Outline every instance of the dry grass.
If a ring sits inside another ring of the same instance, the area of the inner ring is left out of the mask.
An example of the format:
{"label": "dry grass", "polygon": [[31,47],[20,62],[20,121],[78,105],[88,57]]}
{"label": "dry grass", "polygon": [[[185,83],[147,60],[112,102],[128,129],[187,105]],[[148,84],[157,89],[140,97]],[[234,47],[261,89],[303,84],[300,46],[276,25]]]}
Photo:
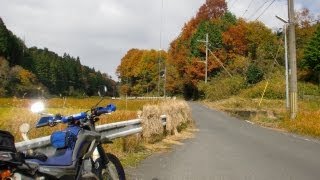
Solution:
{"label": "dry grass", "polygon": [[181,128],[181,126],[184,126],[192,121],[191,116],[191,112],[190,108],[186,102],[181,100],[169,100],[163,102],[159,104],[159,106],[152,105],[148,105],[144,106],[142,113],[143,125],[143,130],[144,128],[143,134],[144,138],[149,139],[161,138],[163,134],[163,128],[162,123],[160,117],[160,115],[166,115],[167,119],[167,122],[166,129],[169,133],[173,135],[178,133],[179,128]]}
{"label": "dry grass", "polygon": [[310,135],[316,137],[320,137],[320,109],[316,111],[304,111],[300,112],[298,116],[295,120],[290,120],[287,116],[285,119],[280,125],[280,127],[292,132],[305,135]]}
{"label": "dry grass", "polygon": [[290,120],[285,107],[285,100],[263,100],[261,105],[259,108],[259,99],[248,99],[236,97],[231,98],[215,102],[204,102],[204,104],[211,108],[223,110],[228,109],[234,109],[257,110],[269,110],[275,113],[278,119],[269,118],[260,114],[250,120],[256,123],[266,127],[275,128],[295,133],[316,137],[320,137],[320,100],[315,99],[311,100],[300,100],[298,105],[299,109],[299,114],[295,120]]}
{"label": "dry grass", "polygon": [[168,131],[173,135],[178,133],[179,126],[186,123],[192,122],[191,115],[191,110],[187,103],[184,101],[179,100],[181,101],[175,100],[177,101],[170,101],[162,102],[160,105],[161,112],[167,116],[167,121],[166,130]]}
{"label": "dry grass", "polygon": [[142,118],[143,136],[147,141],[150,141],[150,138],[156,138],[156,136],[161,136],[163,133],[163,127],[162,122],[160,118],[161,112],[159,107],[155,105],[147,105],[143,107],[143,108],[141,116]]}

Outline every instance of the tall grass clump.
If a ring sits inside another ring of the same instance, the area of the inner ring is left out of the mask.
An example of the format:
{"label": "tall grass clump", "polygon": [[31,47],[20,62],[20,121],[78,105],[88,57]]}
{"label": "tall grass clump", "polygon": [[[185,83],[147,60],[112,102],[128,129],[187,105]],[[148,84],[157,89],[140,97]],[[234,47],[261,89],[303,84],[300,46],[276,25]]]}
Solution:
{"label": "tall grass clump", "polygon": [[[261,98],[265,88],[266,90],[264,96],[264,98],[271,99],[284,99],[285,97],[285,79],[283,73],[276,71],[271,77],[260,82],[256,84],[255,85],[241,91],[239,95],[240,97],[249,98]],[[266,85],[268,84],[268,85],[266,89]]]}

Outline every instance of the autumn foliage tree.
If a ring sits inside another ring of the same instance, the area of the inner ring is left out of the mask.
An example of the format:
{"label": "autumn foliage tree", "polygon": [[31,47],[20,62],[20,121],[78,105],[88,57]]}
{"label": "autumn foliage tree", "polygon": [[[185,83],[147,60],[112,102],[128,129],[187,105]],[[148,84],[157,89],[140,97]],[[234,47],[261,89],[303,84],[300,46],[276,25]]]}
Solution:
{"label": "autumn foliage tree", "polygon": [[[122,95],[137,96],[141,96],[145,94],[157,94],[157,91],[159,79],[159,74],[163,73],[164,67],[164,63],[167,58],[167,53],[164,51],[148,50],[130,49],[126,54],[121,60],[121,64],[117,67],[117,73],[120,79],[121,83],[120,92]],[[162,79],[159,80],[163,83]],[[159,68],[161,69],[159,73]],[[160,61],[160,68],[159,66]],[[163,86],[163,84],[160,85]]]}
{"label": "autumn foliage tree", "polygon": [[[223,0],[207,0],[199,9],[198,13],[188,22],[184,26],[180,35],[170,45],[168,52],[168,67],[172,67],[176,70],[175,73],[171,72],[168,72],[169,79],[174,79],[168,90],[177,93],[183,93],[187,98],[189,97],[196,96],[197,92],[196,86],[199,81],[204,79],[204,64],[199,61],[204,61],[205,48],[204,44],[199,42],[198,40],[205,40],[205,34],[208,33],[211,44],[211,49],[214,50],[222,46],[222,21],[218,21],[227,13],[227,3]],[[210,63],[210,73],[213,69],[211,67],[215,67],[215,63]]]}

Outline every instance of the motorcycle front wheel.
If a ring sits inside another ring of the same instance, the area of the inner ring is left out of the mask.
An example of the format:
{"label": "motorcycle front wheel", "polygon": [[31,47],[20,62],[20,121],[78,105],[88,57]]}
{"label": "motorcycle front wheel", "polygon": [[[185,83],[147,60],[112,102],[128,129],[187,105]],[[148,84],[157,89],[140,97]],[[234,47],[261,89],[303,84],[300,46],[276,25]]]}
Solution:
{"label": "motorcycle front wheel", "polygon": [[110,153],[106,153],[106,155],[109,161],[105,166],[101,166],[101,167],[105,167],[104,169],[100,169],[100,179],[105,180],[125,180],[125,173],[122,165],[119,159],[114,155]]}

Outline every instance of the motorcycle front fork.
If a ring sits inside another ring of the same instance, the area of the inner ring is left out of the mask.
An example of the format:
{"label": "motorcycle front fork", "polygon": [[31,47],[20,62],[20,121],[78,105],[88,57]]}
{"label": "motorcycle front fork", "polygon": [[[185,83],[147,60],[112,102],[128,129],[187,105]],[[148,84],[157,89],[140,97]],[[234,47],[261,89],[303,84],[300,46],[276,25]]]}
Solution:
{"label": "motorcycle front fork", "polygon": [[[92,157],[91,155],[90,159],[86,159],[82,160],[81,164],[78,169],[77,177],[76,178],[77,180],[81,179],[82,173],[82,172],[87,171],[92,171],[92,168],[98,169],[99,168],[105,169],[106,167],[106,165],[109,161],[103,148],[101,144],[99,144],[95,149],[93,152]],[[100,157],[101,161],[99,162],[97,162],[97,158],[98,160]],[[101,166],[103,167],[100,167]]]}

